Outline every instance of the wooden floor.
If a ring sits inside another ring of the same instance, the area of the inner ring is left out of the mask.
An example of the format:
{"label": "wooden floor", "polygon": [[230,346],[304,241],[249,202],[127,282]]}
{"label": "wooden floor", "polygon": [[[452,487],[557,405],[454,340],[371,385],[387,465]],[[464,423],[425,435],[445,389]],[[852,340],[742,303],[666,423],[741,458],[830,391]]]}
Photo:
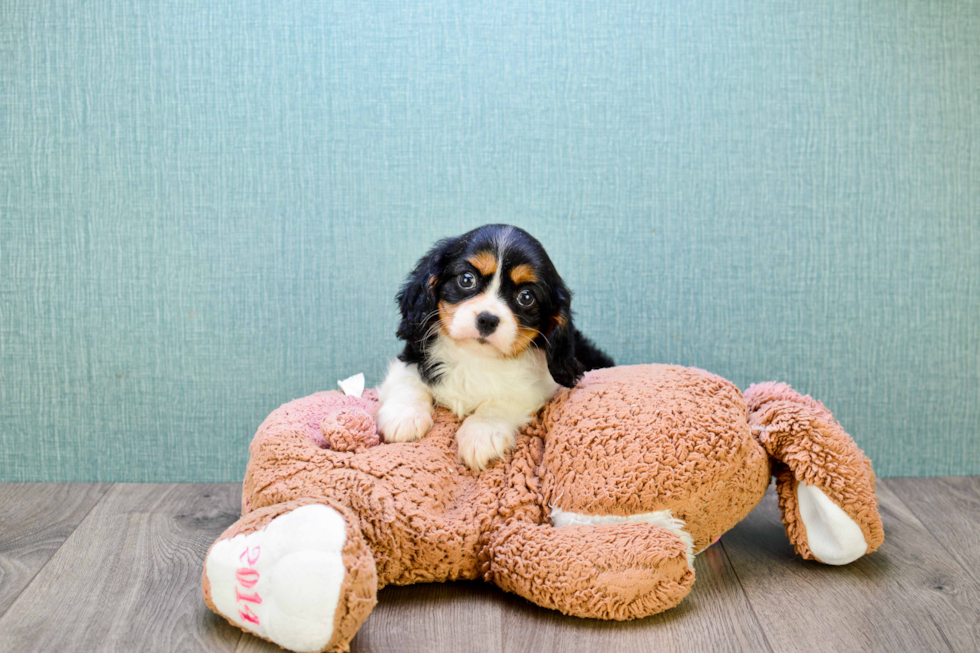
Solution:
{"label": "wooden floor", "polygon": [[[491,651],[523,652],[760,651],[980,651],[980,477],[882,480],[877,487],[887,538],[881,550],[841,569],[805,562],[795,556],[785,537],[772,492],[748,518],[697,558],[695,589],[677,609],[639,622],[615,623],[569,618],[478,582],[391,588],[381,591],[378,605],[353,642],[353,651],[446,652]],[[252,652],[279,650],[232,627],[206,609],[200,593],[201,562],[210,543],[238,516],[240,484],[0,484],[0,651],[139,651],[229,651]]]}

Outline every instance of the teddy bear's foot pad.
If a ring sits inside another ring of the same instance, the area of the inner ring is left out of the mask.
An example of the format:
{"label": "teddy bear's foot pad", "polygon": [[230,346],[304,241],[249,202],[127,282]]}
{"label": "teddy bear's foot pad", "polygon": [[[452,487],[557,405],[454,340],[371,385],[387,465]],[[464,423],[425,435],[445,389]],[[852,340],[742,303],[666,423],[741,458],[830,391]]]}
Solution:
{"label": "teddy bear's foot pad", "polygon": [[821,562],[831,565],[845,565],[859,558],[867,552],[868,546],[860,526],[855,522],[818,487],[800,483],[797,487],[797,499],[800,516],[806,529],[807,544],[812,552]]}
{"label": "teddy bear's foot pad", "polygon": [[303,506],[273,519],[265,528],[216,543],[207,557],[206,570],[213,603],[219,612],[241,627],[288,649],[299,651],[317,651],[326,647],[334,632],[334,618],[346,572],[342,556],[346,535],[345,521],[337,511],[325,505],[312,504]]}

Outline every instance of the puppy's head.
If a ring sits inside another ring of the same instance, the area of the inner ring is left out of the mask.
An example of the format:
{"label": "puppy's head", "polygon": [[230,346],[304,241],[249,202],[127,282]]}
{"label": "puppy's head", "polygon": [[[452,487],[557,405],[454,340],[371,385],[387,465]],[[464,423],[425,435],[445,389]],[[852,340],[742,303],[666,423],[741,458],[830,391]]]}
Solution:
{"label": "puppy's head", "polygon": [[582,375],[582,367],[575,357],[570,293],[540,243],[524,230],[506,225],[486,225],[458,237],[441,240],[418,263],[397,296],[403,318],[397,336],[408,343],[424,375],[432,375],[426,367],[425,350],[439,334],[480,355],[499,358],[516,357],[535,347],[545,350],[550,373],[557,383],[571,388]]}

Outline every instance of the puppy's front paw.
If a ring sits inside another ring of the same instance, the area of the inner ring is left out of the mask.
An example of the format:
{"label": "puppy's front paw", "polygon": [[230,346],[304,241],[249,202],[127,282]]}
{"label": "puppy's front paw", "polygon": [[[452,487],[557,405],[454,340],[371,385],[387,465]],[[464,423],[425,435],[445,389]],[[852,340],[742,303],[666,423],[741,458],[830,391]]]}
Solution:
{"label": "puppy's front paw", "polygon": [[479,471],[485,469],[491,461],[501,457],[511,449],[515,442],[515,432],[511,425],[502,421],[473,415],[465,419],[456,434],[459,459],[470,468]]}
{"label": "puppy's front paw", "polygon": [[415,441],[423,437],[433,425],[432,410],[432,404],[395,402],[391,401],[382,403],[377,415],[378,428],[387,443]]}

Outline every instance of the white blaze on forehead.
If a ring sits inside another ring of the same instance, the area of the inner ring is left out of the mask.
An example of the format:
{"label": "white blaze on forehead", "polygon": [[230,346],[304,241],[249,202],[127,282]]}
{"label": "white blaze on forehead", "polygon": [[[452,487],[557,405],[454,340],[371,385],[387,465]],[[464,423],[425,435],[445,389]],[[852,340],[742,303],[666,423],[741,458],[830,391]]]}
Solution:
{"label": "white blaze on forehead", "polygon": [[490,283],[485,293],[488,296],[495,299],[500,300],[499,292],[503,265],[502,257],[498,255],[498,264]]}
{"label": "white blaze on forehead", "polygon": [[498,269],[503,265],[504,255],[514,230],[513,227],[507,226],[500,230],[494,239],[494,243],[497,248]]}

